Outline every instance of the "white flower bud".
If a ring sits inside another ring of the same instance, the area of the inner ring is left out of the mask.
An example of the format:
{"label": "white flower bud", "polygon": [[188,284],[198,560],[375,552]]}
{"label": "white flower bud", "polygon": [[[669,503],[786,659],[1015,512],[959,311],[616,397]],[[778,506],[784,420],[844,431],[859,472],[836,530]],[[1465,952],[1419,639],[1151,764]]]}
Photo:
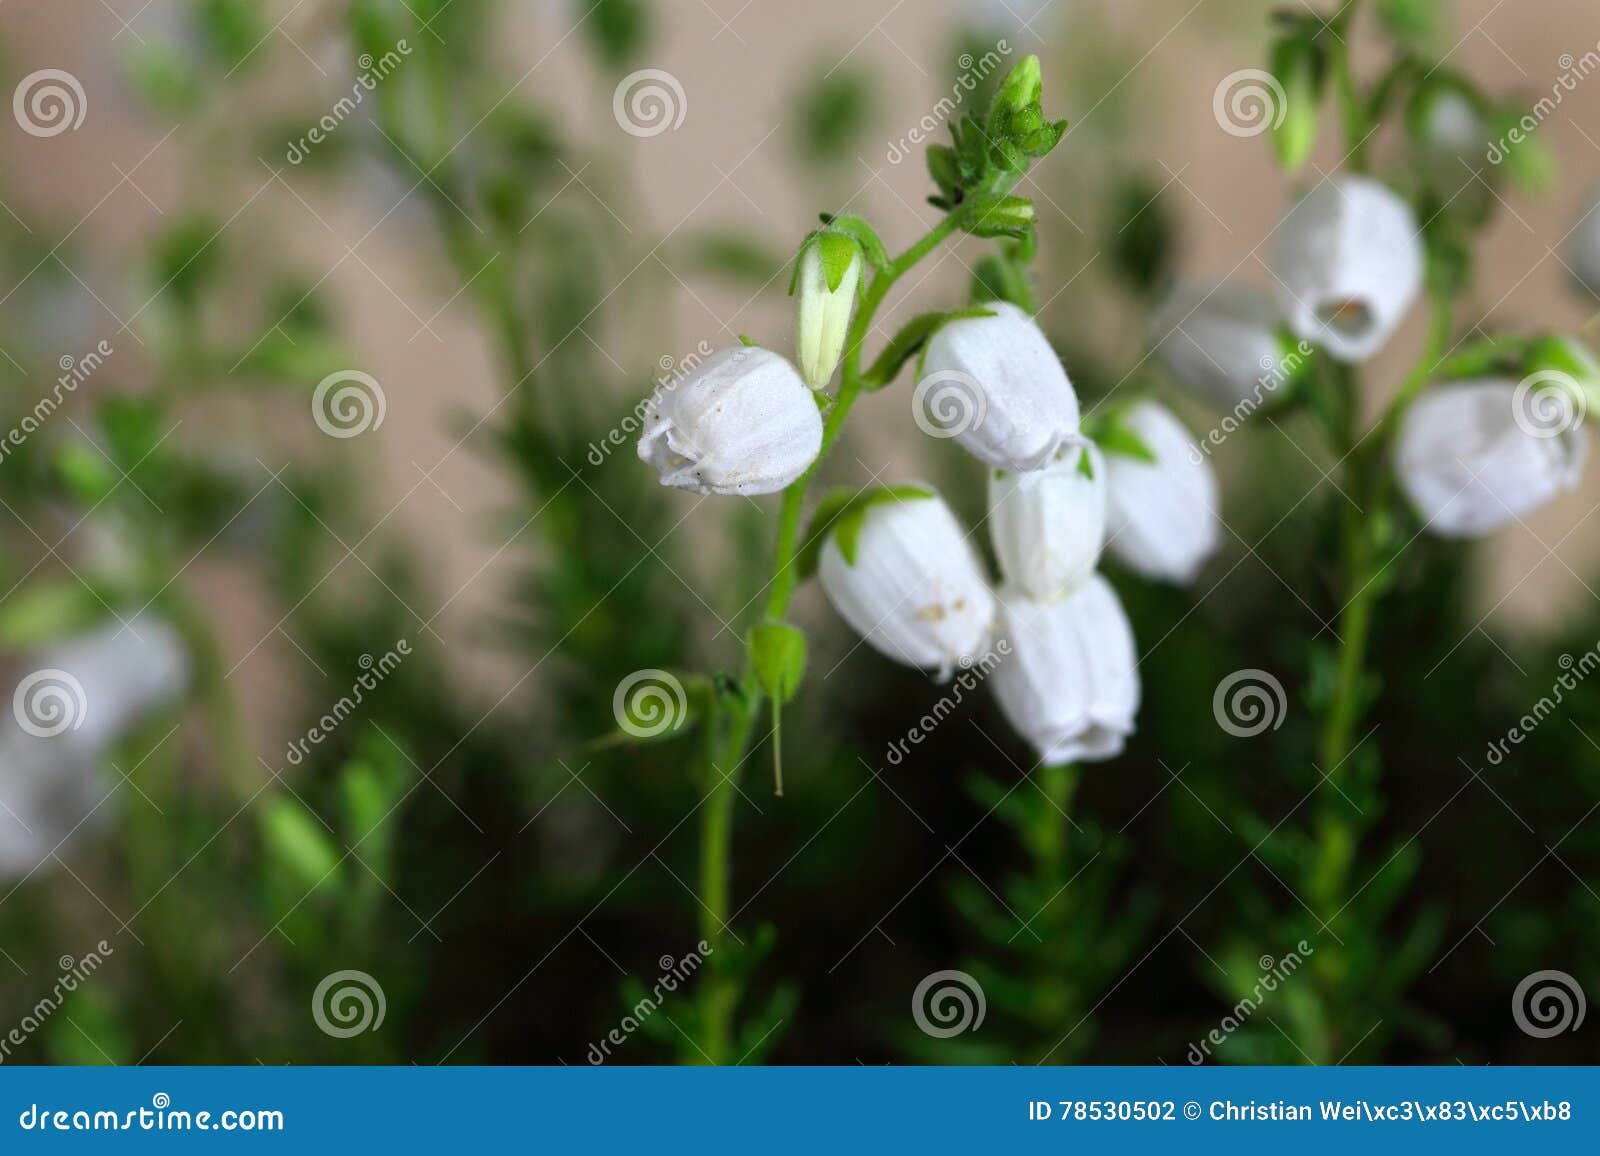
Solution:
{"label": "white flower bud", "polygon": [[[1021,473],[991,471],[989,486],[989,525],[991,538],[1006,579],[1034,599],[1052,600],[1062,597],[1090,576],[1098,561],[1105,539],[1107,511],[1105,462],[1097,450],[1087,449],[1043,470]],[[1081,454],[1088,454],[1091,475],[1086,475],[1080,465]]]}
{"label": "white flower bud", "polygon": [[1183,584],[1190,582],[1217,547],[1220,535],[1218,484],[1207,460],[1195,451],[1190,434],[1170,411],[1155,402],[1140,402],[1121,416],[1122,424],[1137,435],[1156,460],[1149,462],[1121,453],[1107,454],[1108,550],[1125,565],[1148,578]]}
{"label": "white flower bud", "polygon": [[1343,362],[1367,361],[1381,349],[1401,323],[1423,286],[1424,258],[1417,221],[1408,203],[1380,182],[1367,177],[1343,177],[1321,184],[1293,207],[1279,227],[1272,250],[1272,269],[1280,284],[1282,304],[1295,335],[1321,345]]}
{"label": "white flower bud", "polygon": [[1574,227],[1568,255],[1568,262],[1577,280],[1593,297],[1600,299],[1600,190],[1596,190],[1582,206],[1586,214]]}
{"label": "white flower bud", "polygon": [[1220,409],[1232,410],[1245,400],[1259,405],[1283,379],[1287,352],[1279,327],[1283,319],[1275,301],[1265,294],[1245,287],[1224,284],[1217,286],[1181,286],[1153,316],[1150,331],[1157,359],[1177,382]]}
{"label": "white flower bud", "polygon": [[[840,361],[857,295],[862,269],[861,250],[854,240],[826,234],[803,250],[799,263],[796,351],[800,368],[807,382],[819,390],[828,384]],[[825,257],[844,266],[834,288],[829,288]],[[825,245],[838,252],[824,252]]]}
{"label": "white flower bud", "polygon": [[1036,748],[1044,764],[1108,759],[1120,753],[1133,730],[1140,697],[1135,644],[1129,621],[1113,589],[1102,576],[1094,575],[1063,600],[1037,602],[1011,586],[1000,591],[1001,633],[1010,650],[991,675],[1001,708],[1013,727]]}
{"label": "white flower bud", "polygon": [[756,495],[780,491],[801,476],[821,452],[822,422],[815,398],[790,363],[776,353],[757,347],[736,347],[718,351],[680,379],[660,384],[647,403],[637,454],[660,473],[662,484],[701,493]]}
{"label": "white flower bud", "polygon": [[954,436],[965,449],[992,467],[1012,471],[1036,470],[1057,459],[1064,447],[1080,443],[1078,401],[1071,383],[1039,326],[1027,312],[1012,304],[998,301],[982,304],[994,316],[961,318],[943,325],[929,342],[917,391],[918,400],[929,412],[917,411],[918,423],[939,436]]}
{"label": "white flower bud", "polygon": [[957,663],[974,661],[988,643],[996,607],[975,552],[942,497],[876,503],[864,512],[853,563],[841,552],[837,530],[830,531],[820,554],[819,577],[823,590],[842,618],[880,652],[897,661],[948,676]]}
{"label": "white flower bud", "polygon": [[1427,531],[1444,537],[1475,537],[1487,534],[1531,512],[1578,483],[1587,450],[1587,433],[1573,418],[1551,424],[1532,408],[1557,403],[1557,398],[1533,396],[1512,382],[1492,380],[1443,386],[1419,397],[1405,414],[1395,448],[1396,471],[1403,491],[1426,521]]}

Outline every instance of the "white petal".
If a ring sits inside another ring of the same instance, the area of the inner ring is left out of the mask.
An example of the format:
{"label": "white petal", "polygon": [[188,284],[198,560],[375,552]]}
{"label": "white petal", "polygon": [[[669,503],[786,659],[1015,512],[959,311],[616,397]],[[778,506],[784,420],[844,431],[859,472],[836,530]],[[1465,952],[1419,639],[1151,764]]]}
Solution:
{"label": "white petal", "polygon": [[637,454],[660,472],[662,484],[701,493],[756,495],[780,491],[802,475],[820,453],[823,424],[814,397],[792,365],[779,355],[757,347],[737,347],[718,351],[683,377],[658,386],[647,404]]}
{"label": "white petal", "polygon": [[917,411],[918,420],[929,433],[955,437],[965,449],[992,467],[1013,471],[1038,469],[1054,461],[1065,447],[1079,443],[1079,404],[1069,379],[1039,326],[1027,312],[1005,301],[983,304],[995,316],[958,319],[941,327],[928,344],[916,396],[924,408]]}
{"label": "white petal", "polygon": [[1077,453],[1046,469],[1022,473],[991,471],[989,486],[989,523],[991,539],[1006,579],[1037,599],[1048,600],[1061,597],[1089,577],[1098,561],[1106,533],[1106,471],[1103,457],[1093,448],[1079,452],[1090,454],[1092,478],[1082,474]]}
{"label": "white petal", "polygon": [[1265,294],[1240,286],[1181,286],[1152,318],[1151,336],[1158,359],[1178,382],[1217,407],[1230,410],[1247,399],[1259,405],[1279,384],[1284,351],[1277,330],[1283,318],[1275,302]]}
{"label": "white petal", "polygon": [[1116,595],[1104,579],[1096,574],[1065,599],[1047,603],[1034,600],[1012,586],[1000,591],[1004,657],[990,677],[1007,720],[1050,762],[1102,759],[1118,753],[1133,730],[1140,697],[1136,652],[1131,627]]}
{"label": "white petal", "polygon": [[1524,516],[1577,484],[1587,452],[1587,433],[1581,426],[1542,431],[1533,423],[1516,421],[1517,386],[1509,381],[1492,380],[1444,386],[1422,395],[1405,414],[1395,449],[1396,468],[1403,491],[1426,521],[1428,532],[1447,537],[1475,537],[1488,534]]}
{"label": "white petal", "polygon": [[1579,283],[1596,299],[1600,299],[1600,191],[1596,191],[1584,204],[1585,215],[1574,228],[1569,250],[1569,263]]}
{"label": "white petal", "polygon": [[1123,418],[1156,458],[1154,464],[1121,454],[1107,455],[1108,550],[1124,564],[1146,577],[1181,584],[1189,584],[1218,546],[1220,538],[1218,485],[1208,461],[1196,451],[1189,433],[1169,410],[1151,401],[1133,406]]}
{"label": "white petal", "polygon": [[882,503],[869,509],[864,517],[854,565],[846,561],[831,533],[823,546],[818,573],[823,589],[840,616],[878,650],[896,661],[948,675],[956,664],[977,659],[988,643],[995,615],[995,603],[976,555],[957,521],[941,497]]}
{"label": "white petal", "polygon": [[1301,338],[1321,345],[1341,361],[1358,362],[1374,357],[1399,327],[1423,286],[1424,258],[1418,225],[1409,205],[1385,185],[1367,177],[1343,177],[1320,184],[1293,207],[1279,227],[1273,243],[1272,266],[1291,328]]}

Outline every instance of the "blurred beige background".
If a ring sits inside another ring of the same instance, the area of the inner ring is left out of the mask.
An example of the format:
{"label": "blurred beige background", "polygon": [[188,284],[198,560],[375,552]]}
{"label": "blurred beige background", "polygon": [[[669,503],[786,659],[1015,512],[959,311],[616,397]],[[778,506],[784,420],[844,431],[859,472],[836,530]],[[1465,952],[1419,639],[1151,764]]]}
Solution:
{"label": "blurred beige background", "polygon": [[[721,222],[739,224],[789,250],[821,207],[845,204],[879,224],[892,249],[933,220],[920,156],[892,164],[889,149],[948,89],[957,20],[977,17],[1005,37],[1011,61],[1030,51],[1044,57],[1048,107],[1072,118],[1072,134],[1022,190],[1038,198],[1046,324],[1079,326],[1091,316],[1108,360],[1130,368],[1145,352],[1137,320],[1120,314],[1095,285],[1097,209],[1074,198],[1077,175],[1137,163],[1164,182],[1187,231],[1186,273],[1270,282],[1253,251],[1270,232],[1290,192],[1262,139],[1237,139],[1218,130],[1211,97],[1224,75],[1264,63],[1269,3],[1252,0],[1070,0],[969,4],[920,0],[677,0],[657,5],[659,36],[645,62],[680,79],[687,104],[682,128],[644,140],[621,133],[611,111],[611,88],[573,27],[579,4],[535,2],[508,5],[515,17],[499,44],[501,72],[522,82],[507,96],[562,108],[571,133],[626,177],[627,201],[604,204],[637,247],[639,264],[618,282],[627,324],[586,328],[581,335],[642,381],[659,359],[731,342],[740,331],[787,341],[791,320],[779,284],[759,298],[679,277],[654,246],[661,237]],[[459,443],[459,415],[485,412],[501,396],[489,342],[406,185],[369,163],[355,180],[319,184],[294,171],[216,174],[205,166],[205,126],[225,119],[226,109],[204,109],[176,127],[141,114],[118,77],[118,55],[132,42],[184,35],[176,5],[164,0],[4,0],[0,34],[13,76],[40,67],[66,68],[82,80],[89,102],[84,128],[40,147],[7,124],[0,140],[7,210],[31,225],[73,234],[74,270],[94,292],[82,341],[117,333],[145,297],[129,275],[142,239],[197,188],[239,245],[292,245],[294,259],[333,296],[362,367],[384,384],[389,410],[382,429],[345,447],[362,460],[362,504],[378,527],[344,564],[355,573],[389,533],[427,542],[431,604],[414,607],[416,617],[451,642],[470,640],[517,560],[490,519],[508,495],[480,452]],[[1488,240],[1475,316],[1504,326],[1576,329],[1600,309],[1574,292],[1560,258],[1564,240],[1600,179],[1600,77],[1590,77],[1538,131],[1561,161],[1560,187],[1546,197],[1509,196]],[[1592,466],[1586,484],[1484,550],[1483,601],[1491,627],[1512,632],[1559,614],[1600,582],[1600,476]],[[1600,43],[1600,7],[1591,0],[1464,0],[1450,4],[1449,65],[1532,101],[1551,90],[1567,53],[1580,56]],[[797,175],[785,128],[801,81],[842,61],[869,66],[880,77],[877,127],[862,155],[833,174]],[[348,46],[337,32],[338,4],[272,0],[271,68],[226,99],[269,103],[320,91],[329,103],[349,87]],[[239,677],[274,686],[304,670],[296,645],[239,575],[206,561],[196,566],[222,614]],[[963,291],[962,258],[946,256],[897,300],[885,323]],[[522,675],[471,643],[451,652],[491,702]],[[214,420],[274,469],[283,462],[283,442],[224,407]],[[900,411],[863,412],[858,452],[866,459],[910,428]],[[1417,316],[1373,378],[1390,382],[1410,364],[1423,338]],[[281,695],[254,696],[258,726],[272,728],[291,708]],[[596,197],[579,171],[560,196]],[[140,381],[132,342],[117,381]],[[1341,150],[1324,139],[1315,164],[1333,166]]]}

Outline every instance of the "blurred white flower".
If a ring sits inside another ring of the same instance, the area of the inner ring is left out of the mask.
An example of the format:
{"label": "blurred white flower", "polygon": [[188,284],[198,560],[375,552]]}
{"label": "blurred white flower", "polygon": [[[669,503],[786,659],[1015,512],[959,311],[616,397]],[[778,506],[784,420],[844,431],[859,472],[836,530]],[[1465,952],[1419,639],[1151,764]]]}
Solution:
{"label": "blurred white flower", "polygon": [[[1040,327],[1027,312],[1009,302],[983,302],[993,316],[961,318],[943,325],[930,341],[923,361],[920,383],[942,382],[946,401],[953,401],[960,412],[952,415],[935,411],[932,418],[967,450],[992,467],[1012,471],[1039,469],[1053,462],[1065,446],[1078,444],[1080,411],[1075,391]],[[966,396],[951,397],[960,387]]]}
{"label": "blurred white flower", "polygon": [[1395,449],[1395,464],[1401,487],[1435,534],[1448,537],[1475,537],[1487,534],[1532,511],[1578,483],[1587,450],[1587,433],[1575,420],[1543,428],[1518,413],[1518,406],[1538,403],[1519,395],[1515,382],[1492,380],[1443,386],[1418,398],[1404,416]]}
{"label": "blurred white flower", "polygon": [[15,665],[22,673],[7,710],[0,718],[0,875],[31,872],[89,818],[104,818],[106,787],[101,765],[112,743],[149,713],[181,698],[189,681],[189,659],[173,627],[150,614],[140,614],[124,627],[117,621],[35,653]]}
{"label": "blurred white flower", "polygon": [[[807,246],[801,255],[798,273],[798,294],[796,347],[799,364],[806,381],[819,390],[827,385],[840,361],[857,295],[862,269],[860,247],[851,239],[829,236]],[[834,289],[828,287],[822,250],[824,244],[848,247],[854,253]]]}
{"label": "blurred white flower", "polygon": [[815,396],[790,363],[776,353],[757,347],[736,347],[718,351],[680,379],[660,384],[647,404],[638,456],[658,470],[662,484],[701,493],[757,495],[779,491],[800,477],[820,453],[822,423]]}
{"label": "blurred white flower", "polygon": [[1585,202],[1583,207],[1585,214],[1574,227],[1568,255],[1568,261],[1577,280],[1594,298],[1600,298],[1600,190],[1596,190]]}
{"label": "blurred white flower", "polygon": [[864,512],[853,563],[845,558],[836,531],[830,531],[821,551],[818,577],[828,598],[844,620],[878,650],[894,660],[948,677],[956,664],[978,658],[990,638],[996,605],[975,553],[957,521],[941,497],[877,503]]}
{"label": "blurred white flower", "polygon": [[[991,471],[989,486],[989,527],[993,544],[1006,579],[1031,597],[1042,600],[1060,599],[1092,574],[1105,541],[1107,509],[1105,461],[1092,447],[1046,469],[1022,473]],[[1088,454],[1091,474],[1086,475],[1080,465],[1081,454]]]}
{"label": "blurred white flower", "polygon": [[1283,318],[1274,300],[1265,293],[1242,286],[1225,284],[1216,286],[1185,285],[1178,288],[1151,319],[1151,337],[1158,360],[1177,382],[1220,409],[1231,410],[1246,399],[1259,404],[1268,388],[1263,382],[1277,382],[1288,352],[1279,330]]}
{"label": "blurred white flower", "polygon": [[1182,584],[1190,582],[1217,547],[1220,535],[1218,484],[1207,460],[1195,451],[1189,433],[1168,409],[1148,400],[1135,405],[1122,416],[1122,423],[1137,435],[1156,460],[1149,462],[1116,452],[1106,456],[1109,551],[1131,569],[1150,578]]}
{"label": "blurred white flower", "polygon": [[1010,655],[990,675],[1003,712],[1014,727],[1036,748],[1044,764],[1107,759],[1121,752],[1128,735],[1132,734],[1140,697],[1135,644],[1129,621],[1113,589],[1102,576],[1093,575],[1065,599],[1042,603],[1009,586],[1000,591],[1001,637],[1010,645]]}
{"label": "blurred white flower", "polygon": [[1408,203],[1382,183],[1367,177],[1348,176],[1324,182],[1297,203],[1279,226],[1272,252],[1272,270],[1280,283],[1282,303],[1292,330],[1301,338],[1321,345],[1341,361],[1358,362],[1374,357],[1398,328],[1423,286],[1424,258],[1418,225]]}

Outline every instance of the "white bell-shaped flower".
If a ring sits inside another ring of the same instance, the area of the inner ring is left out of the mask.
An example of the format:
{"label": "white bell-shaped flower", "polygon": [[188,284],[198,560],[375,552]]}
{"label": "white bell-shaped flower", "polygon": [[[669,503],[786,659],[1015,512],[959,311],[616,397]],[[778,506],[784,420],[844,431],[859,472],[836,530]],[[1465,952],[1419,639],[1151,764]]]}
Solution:
{"label": "white bell-shaped flower", "polygon": [[1272,251],[1272,269],[1280,285],[1282,304],[1291,328],[1298,337],[1319,344],[1343,362],[1362,362],[1376,355],[1400,325],[1423,287],[1424,256],[1418,223],[1408,203],[1382,183],[1368,177],[1348,176],[1324,182],[1295,204],[1277,230]]}
{"label": "white bell-shaped flower", "polygon": [[982,304],[993,316],[960,318],[943,325],[928,343],[914,400],[914,415],[921,428],[937,437],[955,437],[966,450],[992,467],[1014,472],[1041,468],[1056,460],[1064,448],[1079,443],[1079,402],[1066,373],[1033,316],[1011,303],[995,301]]}
{"label": "white bell-shaped flower", "polygon": [[1245,287],[1225,284],[1216,286],[1181,285],[1151,319],[1150,334],[1157,359],[1176,381],[1219,409],[1254,408],[1265,402],[1294,373],[1296,352],[1284,340],[1280,330],[1283,315],[1270,295]]}
{"label": "white bell-shaped flower", "polygon": [[170,624],[143,613],[124,625],[113,622],[30,655],[13,665],[19,673],[8,708],[0,717],[0,875],[32,872],[74,833],[111,813],[112,806],[102,806],[113,787],[105,782],[102,762],[113,743],[148,714],[181,698],[189,680],[189,656]]}
{"label": "white bell-shaped flower", "polygon": [[[799,259],[796,348],[799,365],[807,383],[819,390],[827,385],[840,361],[857,295],[862,271],[862,256],[858,245],[851,239],[829,235],[805,247]],[[834,287],[829,287],[825,256],[845,266]],[[848,262],[843,261],[843,252],[849,252]]]}
{"label": "white bell-shaped flower", "polygon": [[[1088,447],[1045,469],[1022,473],[991,471],[989,486],[989,525],[992,542],[1006,579],[1034,599],[1053,600],[1066,595],[1090,576],[1096,567],[1105,540],[1107,511],[1105,462],[1097,450]],[[1083,465],[1083,455],[1088,455],[1087,473]]]}
{"label": "white bell-shaped flower", "polygon": [[1595,298],[1600,299],[1600,190],[1596,190],[1583,205],[1584,215],[1574,227],[1568,253],[1568,263],[1579,283]]}
{"label": "white bell-shaped flower", "polygon": [[1196,450],[1190,434],[1168,409],[1148,400],[1133,406],[1121,417],[1121,423],[1138,436],[1155,460],[1147,461],[1121,453],[1107,454],[1108,550],[1125,565],[1148,578],[1182,584],[1190,582],[1219,545],[1220,531],[1218,484],[1207,459]]}
{"label": "white bell-shaped flower", "polygon": [[804,474],[821,450],[822,422],[815,396],[792,365],[780,355],[758,347],[736,347],[718,351],[681,378],[660,384],[646,404],[638,456],[659,471],[662,484],[701,493],[755,495],[780,491]]}
{"label": "white bell-shaped flower", "polygon": [[865,510],[853,548],[853,560],[845,556],[837,529],[830,530],[820,553],[819,578],[827,597],[844,620],[874,647],[895,661],[949,675],[957,663],[968,664],[980,656],[989,640],[995,616],[995,602],[976,555],[954,515],[939,496],[876,503]]}
{"label": "white bell-shaped flower", "polygon": [[990,677],[1002,709],[1012,726],[1036,748],[1043,764],[1109,759],[1122,751],[1126,738],[1133,733],[1141,693],[1132,628],[1115,592],[1102,576],[1094,575],[1064,599],[1046,602],[1035,600],[1013,587],[1004,587],[999,594],[1001,619],[1000,637],[1007,645],[1006,657],[996,665]]}
{"label": "white bell-shaped flower", "polygon": [[1535,378],[1526,387],[1502,379],[1447,385],[1421,395],[1404,415],[1395,448],[1395,466],[1402,489],[1425,520],[1427,531],[1441,536],[1469,538],[1488,534],[1527,514],[1578,484],[1587,450],[1587,433],[1578,423],[1578,404],[1555,385],[1540,386]]}

